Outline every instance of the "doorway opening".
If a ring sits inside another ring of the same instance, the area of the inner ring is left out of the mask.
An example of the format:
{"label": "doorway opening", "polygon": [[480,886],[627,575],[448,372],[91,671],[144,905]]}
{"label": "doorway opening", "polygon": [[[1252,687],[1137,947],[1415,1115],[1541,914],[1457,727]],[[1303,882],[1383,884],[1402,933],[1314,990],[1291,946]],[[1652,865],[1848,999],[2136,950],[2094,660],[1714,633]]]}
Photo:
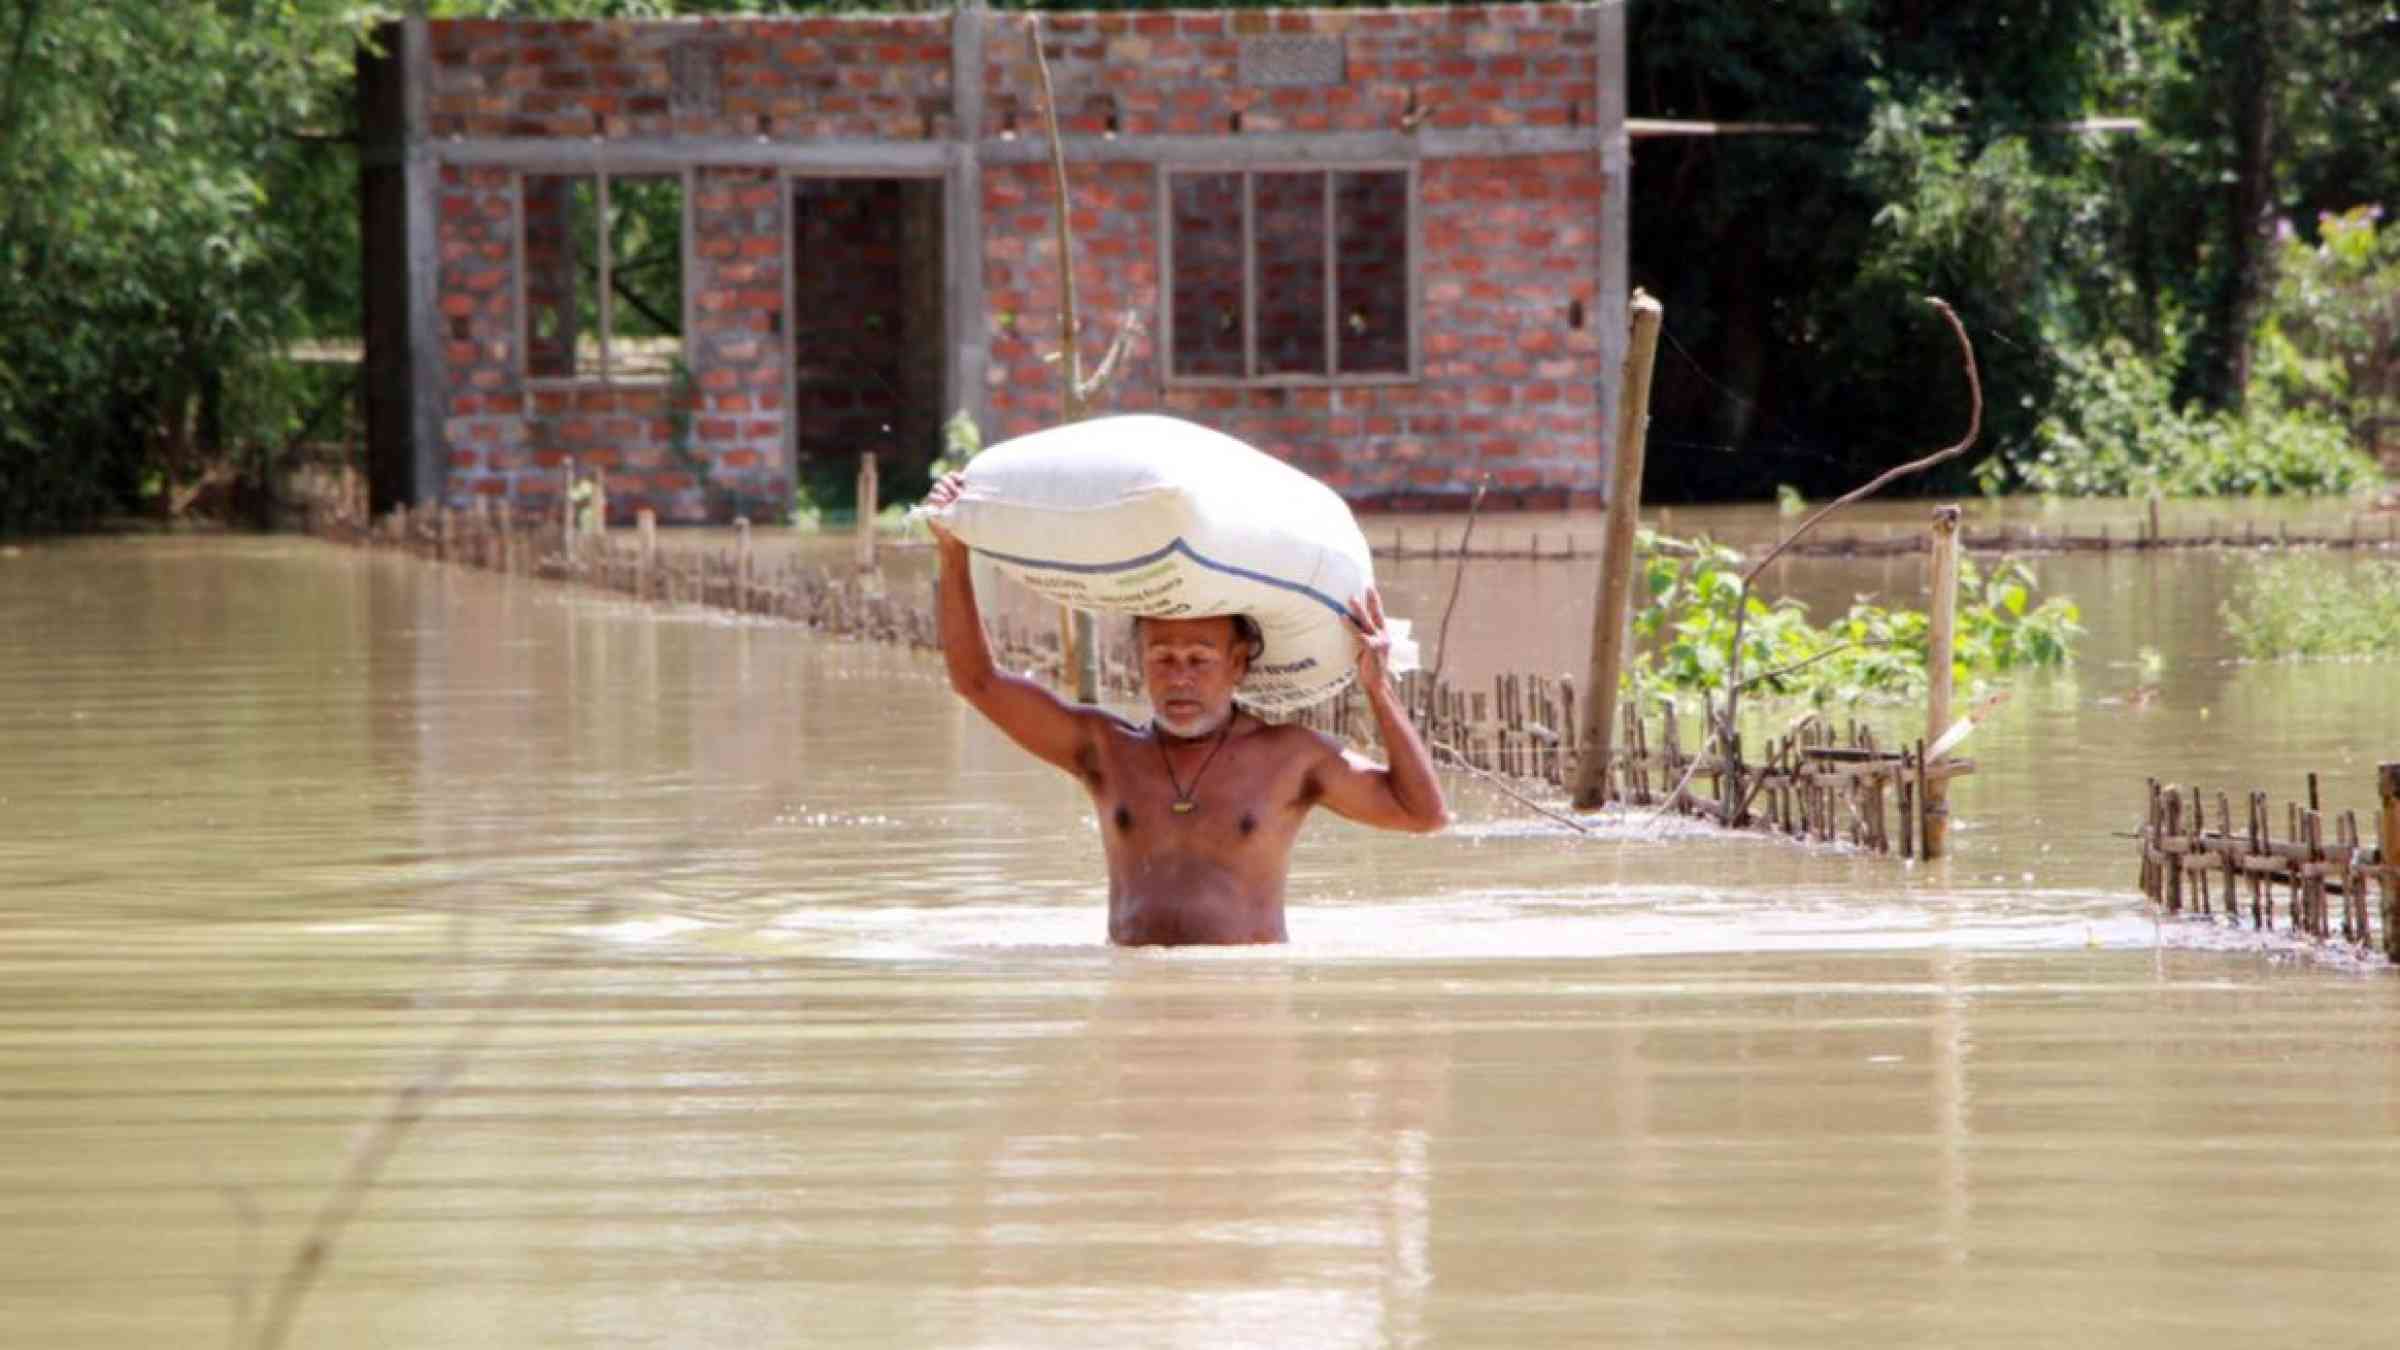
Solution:
{"label": "doorway opening", "polygon": [[943,184],[939,178],[840,178],[796,178],[791,185],[793,420],[796,431],[796,479],[822,510],[847,511],[853,506],[860,455],[877,453],[882,501],[907,501],[923,495],[931,462],[939,452],[947,380]]}

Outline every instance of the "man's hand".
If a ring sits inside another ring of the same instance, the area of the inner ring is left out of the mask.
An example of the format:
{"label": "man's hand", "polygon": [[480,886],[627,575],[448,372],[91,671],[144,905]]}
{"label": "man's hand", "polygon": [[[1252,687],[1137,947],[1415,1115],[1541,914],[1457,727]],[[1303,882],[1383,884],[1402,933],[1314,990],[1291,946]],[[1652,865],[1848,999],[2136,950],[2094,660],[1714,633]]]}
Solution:
{"label": "man's hand", "polygon": [[[952,472],[934,483],[924,500],[926,506],[937,509],[946,507],[958,499],[963,492],[964,482],[963,472]],[[938,543],[946,546],[959,544],[957,537],[937,518],[928,514],[924,521]]]}
{"label": "man's hand", "polygon": [[1393,640],[1387,629],[1386,619],[1378,590],[1371,586],[1350,602],[1349,611],[1357,653],[1357,675],[1361,683],[1370,690],[1384,687],[1387,679],[1386,667]]}
{"label": "man's hand", "polygon": [[1449,822],[1448,810],[1428,751],[1389,682],[1387,662],[1393,644],[1378,591],[1371,586],[1351,602],[1348,610],[1357,649],[1357,676],[1366,694],[1390,766],[1378,767],[1365,757],[1327,740],[1328,763],[1316,773],[1324,804],[1348,819],[1383,828],[1431,833]]}

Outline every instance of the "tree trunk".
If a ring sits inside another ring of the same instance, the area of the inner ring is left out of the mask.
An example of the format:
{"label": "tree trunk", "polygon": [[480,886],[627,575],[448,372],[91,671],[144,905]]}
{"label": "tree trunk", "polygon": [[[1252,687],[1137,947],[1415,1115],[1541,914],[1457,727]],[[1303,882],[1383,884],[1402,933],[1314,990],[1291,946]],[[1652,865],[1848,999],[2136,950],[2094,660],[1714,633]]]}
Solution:
{"label": "tree trunk", "polygon": [[2235,158],[2225,218],[2224,254],[2212,316],[2214,359],[2203,395],[2211,406],[2228,411],[2241,410],[2251,365],[2254,332],[2270,281],[2275,202],[2274,162],[2275,100],[2283,77],[2288,36],[2289,0],[2230,0],[2228,22],[2220,30],[2219,41],[2227,44],[2222,73],[2231,111]]}

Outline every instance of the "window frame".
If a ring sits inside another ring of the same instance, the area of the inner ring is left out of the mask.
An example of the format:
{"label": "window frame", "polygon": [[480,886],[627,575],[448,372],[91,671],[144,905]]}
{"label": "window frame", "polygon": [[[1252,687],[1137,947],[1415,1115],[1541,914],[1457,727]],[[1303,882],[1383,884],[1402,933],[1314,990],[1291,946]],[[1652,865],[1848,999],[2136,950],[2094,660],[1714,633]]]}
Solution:
{"label": "window frame", "polygon": [[[516,368],[526,388],[548,390],[601,388],[647,390],[672,388],[673,374],[625,376],[614,373],[609,351],[614,329],[614,298],[608,282],[614,263],[608,223],[611,179],[673,179],[679,184],[681,209],[679,225],[682,285],[679,300],[683,367],[690,369],[694,310],[692,279],[695,274],[694,203],[695,170],[688,164],[662,170],[616,169],[589,163],[524,163],[512,170],[511,204],[514,256],[513,296],[516,312]],[[599,370],[568,375],[538,375],[531,370],[531,310],[527,299],[528,281],[524,212],[526,179],[534,177],[593,177],[597,184],[598,227],[595,231],[601,262],[597,291],[600,313]]]}
{"label": "window frame", "polygon": [[[1160,266],[1157,323],[1160,382],[1165,388],[1332,388],[1401,385],[1422,381],[1422,234],[1418,166],[1414,160],[1371,160],[1341,163],[1260,161],[1255,163],[1199,160],[1159,164],[1156,187]],[[1243,375],[1186,375],[1176,373],[1174,338],[1175,246],[1173,178],[1178,175],[1219,175],[1238,174],[1242,181],[1242,222]],[[1325,373],[1259,372],[1255,179],[1262,174],[1318,174],[1324,181]],[[1406,368],[1400,371],[1340,373],[1339,279],[1334,176],[1346,173],[1397,173],[1405,177],[1404,202]]]}

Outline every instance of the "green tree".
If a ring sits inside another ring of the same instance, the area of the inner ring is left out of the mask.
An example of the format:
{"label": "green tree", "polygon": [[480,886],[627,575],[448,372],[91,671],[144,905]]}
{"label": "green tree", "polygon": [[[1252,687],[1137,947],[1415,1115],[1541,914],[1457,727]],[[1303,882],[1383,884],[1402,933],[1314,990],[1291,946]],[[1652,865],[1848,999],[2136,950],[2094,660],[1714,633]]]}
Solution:
{"label": "green tree", "polygon": [[[2023,443],[2056,371],[2047,347],[2094,324],[2085,295],[2108,293],[2086,273],[2109,256],[2105,141],[2059,129],[2076,118],[2108,109],[2117,0],[2064,0],[2039,6],[1943,6],[1899,0],[1818,0],[1775,6],[1693,0],[1630,10],[1629,101],[1635,116],[1809,126],[1809,134],[1668,138],[1638,144],[1632,205],[1635,279],[1667,301],[1675,346],[1661,368],[1654,407],[1661,426],[1687,428],[1687,453],[1663,458],[1659,496],[1712,498],[1756,494],[1779,480],[1825,495],[1936,443],[1954,430],[1964,395],[1950,342],[1926,317],[1919,296],[1938,292],[1954,304],[1979,336],[1989,401],[1987,445]],[[1955,488],[1971,465],[1921,485]]]}
{"label": "green tree", "polygon": [[140,0],[6,0],[0,14],[0,298],[0,530],[71,526],[153,494],[168,496],[300,423],[311,403],[307,378],[277,359],[283,344],[305,334],[311,308],[334,313],[355,289],[354,213],[331,210],[352,170],[340,146],[353,53],[367,14],[338,0],[224,0],[167,6]]}

